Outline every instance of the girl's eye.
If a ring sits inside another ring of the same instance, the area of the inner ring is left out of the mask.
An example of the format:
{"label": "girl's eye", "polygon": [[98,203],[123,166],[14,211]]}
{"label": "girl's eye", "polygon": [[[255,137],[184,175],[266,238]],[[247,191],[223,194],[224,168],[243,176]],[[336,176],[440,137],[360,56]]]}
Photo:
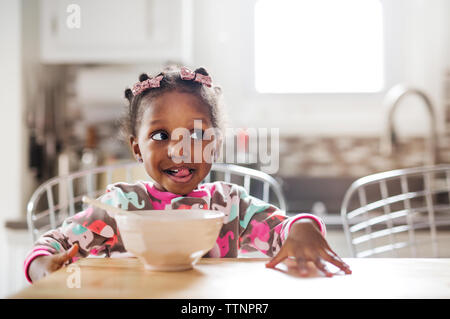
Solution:
{"label": "girl's eye", "polygon": [[168,139],[169,136],[168,135],[166,132],[157,132],[153,134],[152,133],[151,138],[154,140],[160,141]]}
{"label": "girl's eye", "polygon": [[203,139],[204,131],[200,129],[194,129],[193,133],[191,134],[191,138],[194,139],[201,140]]}

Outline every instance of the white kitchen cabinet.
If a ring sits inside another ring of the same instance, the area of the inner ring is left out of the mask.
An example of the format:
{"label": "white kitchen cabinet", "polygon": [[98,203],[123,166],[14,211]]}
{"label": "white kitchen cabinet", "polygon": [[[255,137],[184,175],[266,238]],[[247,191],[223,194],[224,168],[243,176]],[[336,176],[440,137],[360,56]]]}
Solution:
{"label": "white kitchen cabinet", "polygon": [[124,63],[173,61],[188,64],[190,59],[191,51],[191,33],[192,25],[191,0],[68,0],[41,0],[40,7],[41,62],[46,63]]}

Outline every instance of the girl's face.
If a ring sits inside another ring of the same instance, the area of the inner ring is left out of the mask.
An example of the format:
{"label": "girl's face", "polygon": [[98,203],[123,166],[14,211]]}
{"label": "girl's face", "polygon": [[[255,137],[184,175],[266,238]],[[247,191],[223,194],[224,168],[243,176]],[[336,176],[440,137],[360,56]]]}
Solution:
{"label": "girl's face", "polygon": [[[165,93],[153,100],[151,104],[141,106],[146,108],[142,116],[137,137],[130,137],[132,149],[135,155],[142,158],[147,173],[155,182],[155,187],[160,190],[167,191],[177,194],[186,195],[196,188],[199,183],[204,179],[211,169],[211,157],[203,158],[205,148],[212,140],[201,140],[200,130],[212,129],[212,124],[207,107],[194,95],[187,93],[173,91]],[[194,142],[201,146],[202,157],[200,163],[196,157],[197,164],[194,160]],[[188,133],[188,139],[184,136],[175,134],[181,130]],[[194,126],[194,120],[201,121],[201,126]],[[190,149],[181,147],[181,145],[190,145]],[[173,136],[173,130],[177,130]]]}

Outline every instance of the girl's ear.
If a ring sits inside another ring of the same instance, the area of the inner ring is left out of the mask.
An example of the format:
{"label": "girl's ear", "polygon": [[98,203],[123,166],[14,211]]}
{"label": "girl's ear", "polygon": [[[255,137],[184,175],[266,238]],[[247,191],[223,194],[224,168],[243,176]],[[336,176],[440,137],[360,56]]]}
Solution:
{"label": "girl's ear", "polygon": [[132,135],[130,135],[130,146],[134,156],[138,161],[142,161],[142,156],[140,150],[139,145],[137,141],[137,138]]}

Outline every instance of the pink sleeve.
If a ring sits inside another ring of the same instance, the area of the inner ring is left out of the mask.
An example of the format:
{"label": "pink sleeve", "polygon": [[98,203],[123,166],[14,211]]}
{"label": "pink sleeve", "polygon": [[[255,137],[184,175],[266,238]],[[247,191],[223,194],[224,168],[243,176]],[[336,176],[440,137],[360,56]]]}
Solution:
{"label": "pink sleeve", "polygon": [[36,246],[28,255],[24,262],[24,270],[25,276],[29,283],[33,283],[28,273],[29,267],[32,261],[36,258],[40,256],[48,256],[53,254],[45,248],[48,248],[44,246]]}
{"label": "pink sleeve", "polygon": [[282,230],[282,237],[284,241],[286,239],[293,224],[297,221],[304,218],[308,218],[314,220],[318,225],[322,235],[326,238],[326,227],[323,221],[318,217],[312,214],[305,213],[301,213],[289,218],[288,222],[285,224]]}

